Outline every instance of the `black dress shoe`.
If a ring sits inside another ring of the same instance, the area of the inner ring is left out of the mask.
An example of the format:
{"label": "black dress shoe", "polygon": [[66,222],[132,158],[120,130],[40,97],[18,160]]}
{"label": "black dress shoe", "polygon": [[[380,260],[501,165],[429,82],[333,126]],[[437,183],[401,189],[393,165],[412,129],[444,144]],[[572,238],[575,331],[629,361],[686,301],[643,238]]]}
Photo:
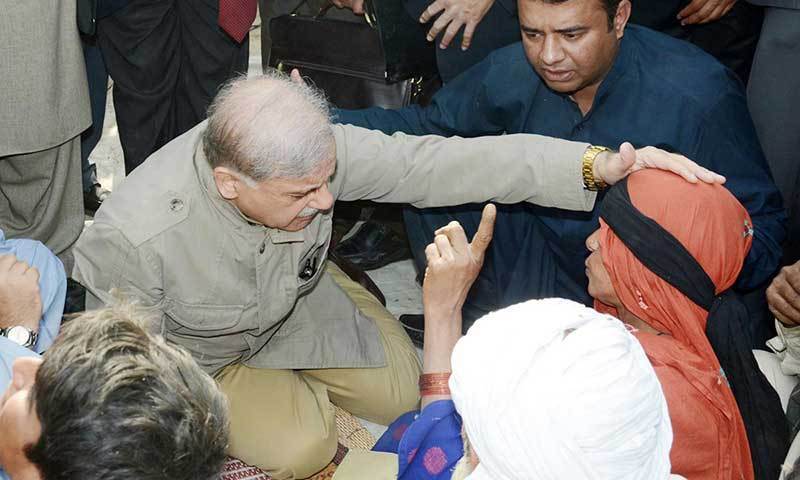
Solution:
{"label": "black dress shoe", "polygon": [[382,267],[390,263],[410,257],[410,252],[406,240],[385,225],[371,220],[364,223],[355,234],[337,245],[335,250],[337,254],[364,270],[370,270]]}
{"label": "black dress shoe", "polygon": [[86,290],[82,285],[71,278],[67,278],[67,287],[64,310],[64,315],[79,313],[85,311],[85,300]]}
{"label": "black dress shoe", "polygon": [[99,183],[95,183],[89,190],[84,191],[83,195],[85,212],[90,215],[94,215],[101,205],[104,200],[109,196],[111,192],[103,188]]}
{"label": "black dress shoe", "polygon": [[402,325],[416,347],[422,348],[424,341],[424,314],[403,314],[405,315],[400,315],[399,320]]}

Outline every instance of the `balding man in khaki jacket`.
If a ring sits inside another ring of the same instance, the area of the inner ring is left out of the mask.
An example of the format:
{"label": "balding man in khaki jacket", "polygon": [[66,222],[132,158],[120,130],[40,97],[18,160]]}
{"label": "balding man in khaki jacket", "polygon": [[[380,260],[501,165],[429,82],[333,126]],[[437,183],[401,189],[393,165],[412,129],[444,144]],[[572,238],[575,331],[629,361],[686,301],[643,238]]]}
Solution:
{"label": "balding man in khaki jacket", "polygon": [[418,404],[417,384],[420,367],[416,351],[398,322],[367,292],[346,278],[336,266],[326,261],[334,200],[366,199],[428,207],[490,201],[508,203],[527,202],[576,210],[591,210],[596,195],[583,184],[603,180],[612,184],[634,169],[655,166],[716,178],[682,157],[652,149],[623,155],[587,150],[588,145],[531,135],[512,135],[472,139],[388,135],[350,126],[330,125],[326,102],[313,89],[276,74],[232,83],[217,96],[206,121],[158,151],[113,192],[77,244],[74,277],[88,288],[88,308],[109,300],[112,288],[133,296],[157,312],[158,326],[168,340],[187,348],[204,369],[215,376],[231,402],[231,454],[265,470],[276,479],[305,478],[319,471],[332,459],[338,442],[332,403],[368,420],[386,424]]}

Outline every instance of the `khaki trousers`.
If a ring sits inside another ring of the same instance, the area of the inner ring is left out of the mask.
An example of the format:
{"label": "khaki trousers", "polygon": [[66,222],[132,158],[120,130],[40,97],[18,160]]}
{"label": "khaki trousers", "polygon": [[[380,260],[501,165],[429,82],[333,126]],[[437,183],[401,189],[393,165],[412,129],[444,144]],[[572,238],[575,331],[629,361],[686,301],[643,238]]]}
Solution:
{"label": "khaki trousers", "polygon": [[225,368],[217,378],[222,390],[228,396],[231,412],[230,454],[265,471],[276,480],[307,478],[324,468],[333,459],[338,443],[333,404],[369,421],[386,425],[405,412],[418,408],[419,397],[417,383],[421,367],[416,350],[399,322],[365,289],[351,280],[330,261],[327,271],[354,302],[362,313],[376,322],[385,352],[387,366],[378,368],[295,370],[258,369],[239,364]]}

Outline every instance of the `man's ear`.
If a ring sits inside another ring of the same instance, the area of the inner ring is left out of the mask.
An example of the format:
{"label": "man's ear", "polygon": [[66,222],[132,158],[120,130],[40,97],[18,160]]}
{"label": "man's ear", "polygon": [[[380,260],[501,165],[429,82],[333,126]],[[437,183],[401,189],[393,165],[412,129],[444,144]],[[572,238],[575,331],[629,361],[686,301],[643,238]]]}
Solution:
{"label": "man's ear", "polygon": [[631,0],[622,0],[619,4],[614,19],[614,27],[616,38],[621,39],[624,35],[624,30],[627,24],[631,14]]}
{"label": "man's ear", "polygon": [[241,187],[243,182],[239,174],[231,169],[221,166],[213,168],[213,172],[214,178],[217,189],[222,197],[227,200],[233,200],[239,197],[239,190]]}

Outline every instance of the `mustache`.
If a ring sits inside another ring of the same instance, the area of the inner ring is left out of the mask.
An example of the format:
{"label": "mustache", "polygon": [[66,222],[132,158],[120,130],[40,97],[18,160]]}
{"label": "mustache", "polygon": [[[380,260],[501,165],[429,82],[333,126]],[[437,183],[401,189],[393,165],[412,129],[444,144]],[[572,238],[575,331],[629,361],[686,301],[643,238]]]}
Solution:
{"label": "mustache", "polygon": [[311,207],[305,207],[298,215],[298,217],[308,217],[313,216],[319,213],[319,210]]}

